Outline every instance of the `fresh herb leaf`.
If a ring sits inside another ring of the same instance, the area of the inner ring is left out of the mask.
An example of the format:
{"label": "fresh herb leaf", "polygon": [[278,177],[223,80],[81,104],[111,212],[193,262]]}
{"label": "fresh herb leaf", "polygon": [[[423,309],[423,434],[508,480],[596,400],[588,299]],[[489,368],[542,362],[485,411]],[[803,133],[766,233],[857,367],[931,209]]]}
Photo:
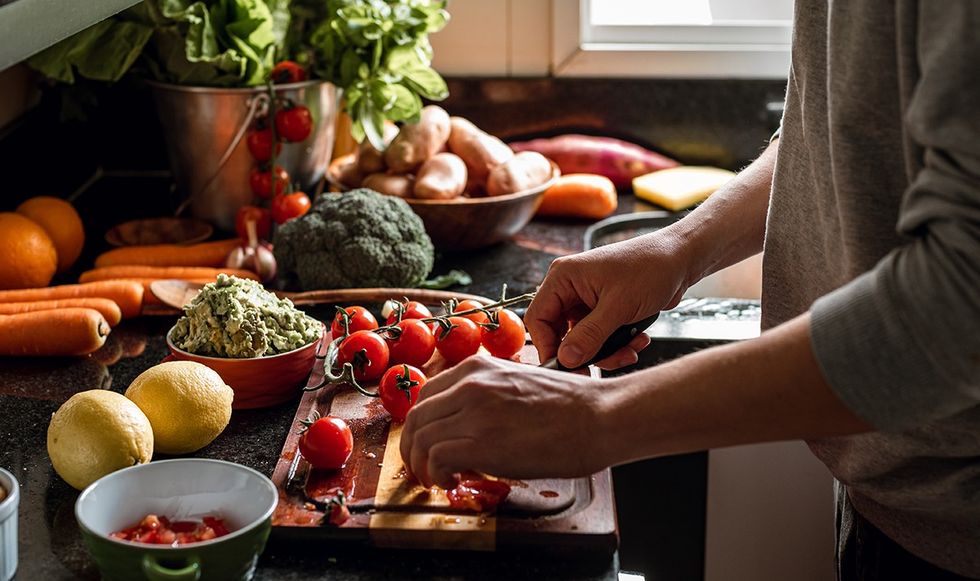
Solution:
{"label": "fresh herb leaf", "polygon": [[472,278],[467,272],[460,270],[454,269],[447,273],[422,282],[419,287],[425,289],[439,290],[448,288],[456,285],[465,286],[472,283]]}

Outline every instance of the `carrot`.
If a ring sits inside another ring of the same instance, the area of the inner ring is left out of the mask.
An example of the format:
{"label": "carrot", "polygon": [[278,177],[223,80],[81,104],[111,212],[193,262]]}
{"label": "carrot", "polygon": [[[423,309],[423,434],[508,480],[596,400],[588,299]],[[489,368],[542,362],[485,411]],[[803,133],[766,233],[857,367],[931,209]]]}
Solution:
{"label": "carrot", "polygon": [[95,297],[110,299],[118,305],[122,313],[123,319],[138,316],[141,311],[144,293],[143,288],[140,284],[129,281],[99,281],[89,283],[38,288],[0,291],[0,303],[27,302]]}
{"label": "carrot", "polygon": [[259,280],[256,274],[248,270],[229,268],[191,267],[183,267],[171,266],[167,267],[151,266],[111,266],[85,271],[78,280],[83,283],[104,280],[133,279],[190,279],[209,278],[213,280],[218,274],[222,273],[255,280]]}
{"label": "carrot", "polygon": [[98,256],[95,262],[96,268],[125,265],[199,267],[219,267],[223,265],[228,254],[242,243],[237,239],[229,239],[188,245],[176,245],[170,244],[134,246],[113,249]]}
{"label": "carrot", "polygon": [[109,299],[93,297],[87,298],[63,299],[47,300],[28,302],[0,303],[0,315],[9,315],[49,310],[56,310],[66,308],[89,308],[98,311],[106,320],[110,327],[114,327],[121,321],[122,315],[120,308],[116,303]]}
{"label": "carrot", "polygon": [[[156,278],[121,278],[119,279],[113,279],[118,282],[134,282],[140,284],[144,288],[143,299],[144,306],[149,305],[159,305],[164,304],[152,293],[151,284],[155,281],[164,279]],[[182,278],[182,280],[193,283],[205,284],[215,282],[217,275],[209,277],[204,277]],[[248,279],[258,280],[257,276],[253,273],[249,273]]]}
{"label": "carrot", "polygon": [[110,330],[108,323],[97,310],[85,308],[66,308],[58,310],[50,310],[0,316],[0,356],[72,356],[89,354],[97,350],[103,345]]}
{"label": "carrot", "polygon": [[548,216],[563,216],[596,219],[604,218],[616,210],[618,201],[616,189],[612,181],[605,176],[594,174],[569,174],[561,176],[544,194],[542,202],[537,211],[537,215]]}

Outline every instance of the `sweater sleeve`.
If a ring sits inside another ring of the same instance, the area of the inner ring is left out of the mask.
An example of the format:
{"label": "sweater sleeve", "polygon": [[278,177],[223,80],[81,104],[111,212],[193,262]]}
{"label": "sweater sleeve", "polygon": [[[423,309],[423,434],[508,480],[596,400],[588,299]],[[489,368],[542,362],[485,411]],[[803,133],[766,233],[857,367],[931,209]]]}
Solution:
{"label": "sweater sleeve", "polygon": [[880,430],[900,430],[948,416],[980,403],[980,76],[976,67],[980,61],[980,3],[968,0],[925,2],[919,4],[918,57],[920,75],[907,110],[906,129],[922,152],[922,168],[904,193],[897,228],[910,242],[888,254],[870,271],[812,304],[811,338],[816,359],[829,384],[850,409]]}

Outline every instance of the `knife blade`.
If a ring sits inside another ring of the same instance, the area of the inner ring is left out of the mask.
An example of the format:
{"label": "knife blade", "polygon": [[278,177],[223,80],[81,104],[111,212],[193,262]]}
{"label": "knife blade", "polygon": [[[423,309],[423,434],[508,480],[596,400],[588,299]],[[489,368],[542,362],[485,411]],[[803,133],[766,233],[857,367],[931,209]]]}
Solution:
{"label": "knife blade", "polygon": [[657,320],[660,312],[636,322],[621,326],[608,337],[596,355],[580,366],[575,368],[569,368],[558,362],[557,356],[550,359],[542,364],[541,367],[564,371],[573,371],[587,367],[608,357],[629,344],[634,337],[648,328]]}

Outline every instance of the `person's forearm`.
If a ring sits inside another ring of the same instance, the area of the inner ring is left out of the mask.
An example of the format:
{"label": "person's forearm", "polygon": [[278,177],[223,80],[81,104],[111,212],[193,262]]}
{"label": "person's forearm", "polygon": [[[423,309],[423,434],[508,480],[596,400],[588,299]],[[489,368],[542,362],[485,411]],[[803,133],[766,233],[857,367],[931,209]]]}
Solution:
{"label": "person's forearm", "polygon": [[599,414],[606,431],[608,448],[602,451],[608,464],[618,464],[642,458],[749,443],[845,435],[870,430],[870,426],[847,409],[827,385],[812,354],[809,330],[809,315],[805,314],[763,334],[760,338],[705,350],[644,371],[609,380]]}
{"label": "person's forearm", "polygon": [[676,242],[673,246],[689,256],[687,281],[689,285],[714,272],[760,252],[763,245],[772,180],[779,140],[774,140],[758,158],[727,184],[714,193],[701,205],[683,219],[655,234],[669,237]]}

